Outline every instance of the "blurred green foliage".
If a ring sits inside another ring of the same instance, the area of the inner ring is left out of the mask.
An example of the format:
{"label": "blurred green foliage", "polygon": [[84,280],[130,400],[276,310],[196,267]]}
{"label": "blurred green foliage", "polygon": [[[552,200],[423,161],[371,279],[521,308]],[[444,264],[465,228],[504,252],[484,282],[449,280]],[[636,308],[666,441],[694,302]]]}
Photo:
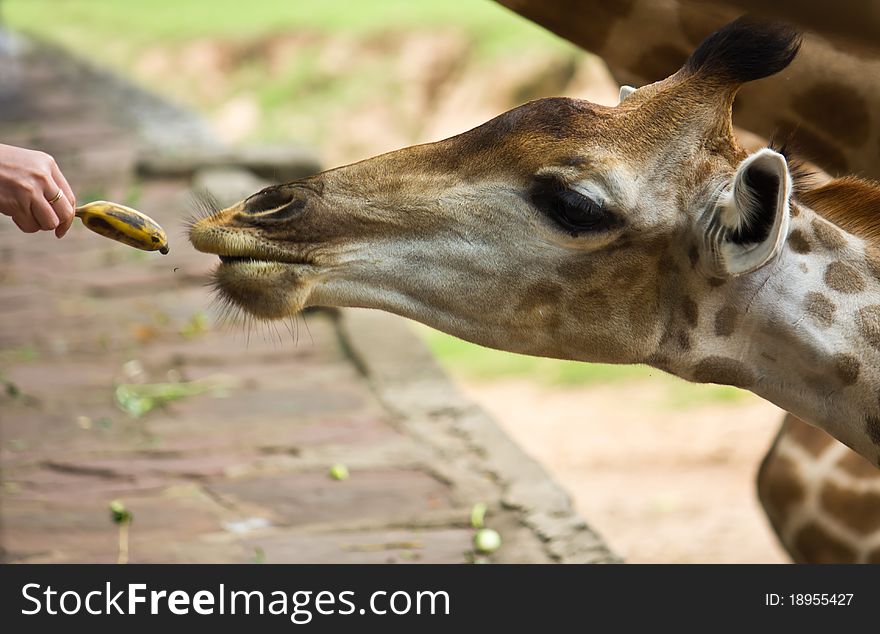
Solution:
{"label": "blurred green foliage", "polygon": [[[3,0],[0,11],[8,26],[63,46],[81,56],[110,67],[168,97],[214,116],[240,99],[259,109],[258,122],[242,139],[253,142],[293,140],[319,145],[336,132],[335,123],[350,117],[352,113],[376,103],[392,110],[391,119],[399,122],[397,131],[409,134],[399,102],[401,51],[394,38],[418,32],[453,31],[467,40],[467,63],[480,67],[512,52],[525,57],[532,51],[568,58],[584,54],[568,43],[490,0],[151,0],[147,3],[111,0]],[[348,41],[358,53],[337,68],[327,66],[328,46],[336,42],[344,49]],[[295,38],[291,47],[279,46],[271,53],[273,37]],[[186,47],[199,41],[206,45],[194,53]]]}
{"label": "blurred green foliage", "polygon": [[528,379],[547,386],[567,388],[622,382],[637,382],[647,380],[664,385],[664,396],[660,406],[675,409],[711,404],[739,403],[747,396],[746,392],[730,386],[692,384],[650,367],[642,365],[617,365],[579,362],[527,356],[482,347],[413,322],[416,332],[420,335],[443,366],[454,375],[470,381],[487,382],[508,379]]}
{"label": "blurred green foliage", "polygon": [[177,42],[194,38],[219,36],[244,39],[296,29],[360,35],[390,30],[426,27],[455,27],[479,37],[479,47],[485,53],[498,53],[532,45],[571,48],[567,44],[537,26],[490,0],[152,0],[146,3],[115,0],[4,0],[2,7],[3,19],[12,27],[40,34],[76,50],[96,53],[111,47],[129,51],[162,41]]}

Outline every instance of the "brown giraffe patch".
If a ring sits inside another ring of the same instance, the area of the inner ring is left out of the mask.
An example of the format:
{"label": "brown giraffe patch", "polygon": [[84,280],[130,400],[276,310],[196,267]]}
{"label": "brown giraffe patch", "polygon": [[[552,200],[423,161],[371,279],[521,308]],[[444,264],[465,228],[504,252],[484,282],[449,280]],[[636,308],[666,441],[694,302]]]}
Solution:
{"label": "brown giraffe patch", "polygon": [[712,288],[716,288],[721,286],[726,283],[727,280],[725,278],[713,277],[708,278],[708,283]]}
{"label": "brown giraffe patch", "polygon": [[800,228],[796,228],[789,233],[788,242],[791,247],[796,253],[805,254],[810,253],[812,249],[812,246],[808,237]]}
{"label": "brown giraffe patch", "polygon": [[856,559],[856,554],[850,547],[831,536],[815,523],[808,523],[799,531],[794,540],[794,546],[799,556],[798,560],[803,562],[820,563],[854,563]]}
{"label": "brown giraffe patch", "polygon": [[839,250],[845,247],[847,243],[844,234],[831,223],[818,218],[814,218],[811,225],[816,237],[823,246],[830,250],[835,251]]}
{"label": "brown giraffe patch", "polygon": [[880,281],[880,248],[870,245],[865,248],[866,261],[867,267],[870,273],[876,280]]}
{"label": "brown giraffe patch", "polygon": [[861,491],[846,489],[828,481],[823,486],[820,493],[820,501],[823,508],[839,521],[855,532],[865,535],[880,530],[880,493],[873,491]]}
{"label": "brown giraffe patch", "polygon": [[860,370],[860,362],[855,356],[847,354],[842,353],[832,356],[836,374],[844,386],[855,384],[858,378]]}
{"label": "brown giraffe patch", "polygon": [[738,319],[739,311],[733,304],[727,304],[718,311],[715,316],[714,328],[716,335],[726,337],[731,335],[735,330]]}
{"label": "brown giraffe patch", "polygon": [[849,294],[862,292],[865,288],[865,281],[859,272],[852,266],[843,262],[836,261],[830,263],[826,268],[824,275],[824,280],[827,285],[834,290],[841,293]]}
{"label": "brown giraffe patch", "polygon": [[877,478],[879,472],[876,466],[870,463],[867,459],[853,451],[849,451],[841,457],[836,466],[845,473],[855,478],[872,480]]}
{"label": "brown giraffe patch", "polygon": [[834,322],[834,318],[836,310],[835,304],[825,296],[817,292],[808,292],[805,298],[804,305],[804,309],[811,318],[814,324],[821,328],[829,328]]}
{"label": "brown giraffe patch", "polygon": [[691,342],[689,334],[683,329],[679,330],[676,336],[676,340],[679,346],[683,350],[689,350],[691,347]]}
{"label": "brown giraffe patch", "polygon": [[814,457],[818,457],[831,445],[838,442],[821,429],[812,426],[789,414],[786,420],[786,435],[798,446],[802,448]]}
{"label": "brown giraffe patch", "polygon": [[696,364],[693,371],[693,381],[700,383],[715,383],[747,388],[755,383],[755,377],[751,370],[743,363],[735,359],[717,356],[711,356],[703,359]]}
{"label": "brown giraffe patch", "polygon": [[692,328],[697,326],[699,315],[699,310],[698,306],[694,300],[688,297],[685,297],[682,302],[681,306],[684,317],[688,326]]}
{"label": "brown giraffe patch", "polygon": [[804,378],[805,385],[814,393],[822,395],[828,395],[834,391],[835,387],[830,378],[823,373],[808,373]]}
{"label": "brown giraffe patch", "polygon": [[591,3],[589,11],[585,9],[578,0],[568,0],[567,6],[560,7],[557,3],[525,3],[514,0],[500,0],[500,2],[525,17],[574,42],[588,46],[592,51],[601,52],[620,18],[627,16],[635,5],[635,0],[622,0],[611,3]]}
{"label": "brown giraffe patch", "polygon": [[699,260],[699,251],[696,244],[691,244],[688,251],[688,259],[692,268],[695,268]]}
{"label": "brown giraffe patch", "polygon": [[566,311],[578,314],[579,316],[588,315],[600,315],[607,312],[610,308],[610,304],[606,294],[602,290],[589,289],[580,292],[573,296],[570,301],[566,304]]}
{"label": "brown giraffe patch", "polygon": [[517,307],[518,312],[529,313],[537,309],[553,307],[559,306],[564,290],[561,285],[554,283],[540,283],[533,285],[527,289]]}
{"label": "brown giraffe patch", "polygon": [[868,416],[866,419],[866,430],[870,438],[875,445],[880,445],[880,418],[872,416]]}
{"label": "brown giraffe patch", "polygon": [[660,275],[663,276],[670,274],[676,274],[679,272],[679,268],[669,253],[665,253],[656,260],[657,270]]}
{"label": "brown giraffe patch", "polygon": [[869,129],[870,117],[867,105],[864,99],[843,84],[827,81],[816,83],[790,101],[793,110],[809,121],[850,147],[862,146],[866,140]]}
{"label": "brown giraffe patch", "polygon": [[856,315],[856,324],[861,334],[868,343],[877,350],[880,350],[880,305],[874,304],[865,307],[859,310]]}
{"label": "brown giraffe patch", "polygon": [[805,496],[805,490],[798,472],[798,467],[792,460],[777,454],[763,464],[759,473],[758,486],[759,497],[769,512],[780,518],[786,515],[790,507],[801,502]]}

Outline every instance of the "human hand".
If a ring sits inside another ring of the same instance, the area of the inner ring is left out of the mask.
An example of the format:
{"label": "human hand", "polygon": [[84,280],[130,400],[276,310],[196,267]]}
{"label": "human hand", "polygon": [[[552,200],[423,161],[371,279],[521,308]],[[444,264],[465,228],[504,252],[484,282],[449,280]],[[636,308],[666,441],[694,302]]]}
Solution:
{"label": "human hand", "polygon": [[27,234],[42,230],[53,230],[58,238],[64,237],[72,222],[76,204],[75,197],[67,181],[57,165],[53,157],[43,152],[0,144],[0,213],[10,216],[18,227]]}

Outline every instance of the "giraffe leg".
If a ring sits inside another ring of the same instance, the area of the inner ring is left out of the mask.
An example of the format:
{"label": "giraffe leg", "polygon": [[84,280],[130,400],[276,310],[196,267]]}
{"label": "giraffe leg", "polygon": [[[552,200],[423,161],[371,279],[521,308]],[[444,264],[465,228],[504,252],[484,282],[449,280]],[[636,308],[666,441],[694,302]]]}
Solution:
{"label": "giraffe leg", "polygon": [[758,497],[777,536],[794,561],[800,563],[848,563],[861,562],[880,563],[880,471],[866,460],[822,431],[788,413],[773,444],[761,464],[757,479]]}

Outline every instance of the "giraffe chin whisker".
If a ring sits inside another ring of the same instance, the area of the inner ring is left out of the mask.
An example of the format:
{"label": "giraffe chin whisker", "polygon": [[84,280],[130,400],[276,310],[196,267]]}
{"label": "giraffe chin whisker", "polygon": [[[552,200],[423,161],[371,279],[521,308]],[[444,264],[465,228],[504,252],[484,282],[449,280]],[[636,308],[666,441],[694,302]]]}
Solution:
{"label": "giraffe chin whisker", "polygon": [[214,271],[211,284],[218,302],[236,314],[242,314],[261,320],[273,320],[289,318],[298,314],[307,304],[314,282],[314,278],[308,265],[302,265],[244,258],[236,258],[231,261],[221,263]]}

